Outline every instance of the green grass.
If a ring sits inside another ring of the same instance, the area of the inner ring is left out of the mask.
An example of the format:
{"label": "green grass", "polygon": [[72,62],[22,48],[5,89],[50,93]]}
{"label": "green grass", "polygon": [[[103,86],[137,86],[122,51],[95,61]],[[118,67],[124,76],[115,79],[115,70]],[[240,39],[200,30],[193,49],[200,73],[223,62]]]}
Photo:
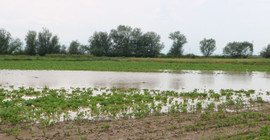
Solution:
{"label": "green grass", "polygon": [[41,61],[38,60],[34,61],[0,61],[0,69],[9,69],[32,70],[81,70],[104,71],[121,71],[144,72],[157,72],[161,70],[213,70],[236,71],[270,71],[270,66],[266,65],[255,65],[233,64],[217,64],[195,63],[168,63],[146,62],[113,62],[103,61],[105,62],[99,61],[45,61]]}
{"label": "green grass", "polygon": [[247,131],[236,134],[224,136],[222,136],[214,138],[214,140],[242,140],[252,139],[265,140],[269,140],[270,138],[270,126],[268,125],[267,125],[260,127],[260,130],[258,131]]}
{"label": "green grass", "polygon": [[104,71],[121,71],[144,72],[158,72],[161,70],[212,70],[237,71],[270,71],[270,59],[257,58],[247,59],[237,59],[205,58],[189,59],[183,58],[179,59],[173,58],[136,58],[102,57],[80,56],[69,56],[55,57],[23,56],[0,56],[0,69],[10,69],[33,70],[81,70]]}

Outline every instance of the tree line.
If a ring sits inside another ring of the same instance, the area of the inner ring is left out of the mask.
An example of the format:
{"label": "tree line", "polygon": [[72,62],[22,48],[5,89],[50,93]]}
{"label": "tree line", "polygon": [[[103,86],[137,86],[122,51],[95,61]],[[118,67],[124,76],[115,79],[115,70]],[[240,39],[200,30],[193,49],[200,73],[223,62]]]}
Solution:
{"label": "tree line", "polygon": [[[161,50],[164,48],[164,44],[161,41],[161,36],[154,32],[148,32],[144,33],[141,29],[123,25],[119,25],[116,29],[112,29],[109,33],[105,32],[95,32],[89,39],[87,45],[82,44],[76,40],[72,41],[68,47],[60,44],[58,35],[53,35],[48,29],[44,28],[40,32],[32,31],[28,31],[25,37],[25,45],[23,50],[23,42],[18,38],[13,38],[9,32],[3,29],[0,29],[0,55],[16,54],[37,55],[43,56],[47,54],[91,54],[95,56],[126,57],[157,57],[161,54]],[[253,43],[245,41],[246,42],[230,42],[224,47],[223,52],[223,56],[234,57],[248,57],[253,55]],[[179,31],[177,31],[169,34],[169,38],[173,41],[172,45],[166,57],[183,57],[184,51],[184,46],[187,42],[187,38]],[[203,56],[207,57],[211,56],[216,49],[216,41],[211,38],[209,39],[203,39],[199,44],[199,48]],[[270,44],[261,51],[260,55],[264,57],[270,57]]]}

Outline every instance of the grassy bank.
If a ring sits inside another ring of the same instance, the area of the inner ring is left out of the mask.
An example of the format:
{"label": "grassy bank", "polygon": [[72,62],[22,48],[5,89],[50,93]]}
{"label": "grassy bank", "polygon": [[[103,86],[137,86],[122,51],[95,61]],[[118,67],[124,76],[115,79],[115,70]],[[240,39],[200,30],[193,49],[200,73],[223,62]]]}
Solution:
{"label": "grassy bank", "polygon": [[245,59],[238,59],[216,58],[198,58],[194,59],[186,58],[132,58],[106,57],[79,56],[52,56],[48,57],[30,56],[0,56],[0,69],[11,69],[34,70],[82,70],[105,71],[121,71],[144,72],[157,72],[161,70],[213,70],[236,71],[270,71],[270,59],[257,58]]}

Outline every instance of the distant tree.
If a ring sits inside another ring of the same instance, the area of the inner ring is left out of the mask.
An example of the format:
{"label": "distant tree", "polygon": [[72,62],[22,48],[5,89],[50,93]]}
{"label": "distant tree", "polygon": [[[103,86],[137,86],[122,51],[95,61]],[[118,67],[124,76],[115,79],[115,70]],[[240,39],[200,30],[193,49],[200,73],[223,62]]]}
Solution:
{"label": "distant tree", "polygon": [[15,39],[12,38],[10,33],[3,29],[0,29],[0,54],[13,54],[22,53],[22,46],[23,44],[21,40],[17,38]]}
{"label": "distant tree", "polygon": [[38,42],[37,41],[37,33],[34,31],[28,31],[28,32],[25,38],[26,44],[25,53],[28,55],[36,55],[37,51]]}
{"label": "distant tree", "polygon": [[118,56],[124,56],[129,57],[127,56],[132,56],[133,49],[130,42],[131,32],[132,34],[132,28],[129,26],[127,26],[121,25],[116,28],[118,29],[112,29],[110,33],[110,37],[112,41],[112,51],[113,55]]}
{"label": "distant tree", "polygon": [[90,47],[86,45],[80,45],[79,48],[79,53],[82,54],[86,54],[90,52]]}
{"label": "distant tree", "polygon": [[200,44],[200,49],[203,55],[207,57],[209,56],[215,51],[216,47],[216,41],[213,39],[205,39],[201,41]]}
{"label": "distant tree", "polygon": [[44,56],[46,54],[53,54],[60,53],[60,49],[61,45],[59,44],[59,40],[58,36],[54,35],[53,37],[52,34],[48,29],[45,28],[44,27],[42,32],[39,32],[37,42],[38,46],[37,44],[37,53],[42,56]]}
{"label": "distant tree", "polygon": [[143,57],[157,57],[160,53],[160,52],[164,47],[165,46],[161,43],[160,42],[160,36],[153,32],[150,32],[143,34],[142,39],[142,48],[141,48],[143,51]]}
{"label": "distant tree", "polygon": [[55,54],[60,53],[60,49],[61,45],[59,44],[59,40],[58,36],[54,35],[56,36],[53,36],[51,40],[49,45],[48,52],[47,53],[51,54]]}
{"label": "distant tree", "polygon": [[270,43],[267,47],[262,50],[260,54],[261,56],[266,58],[270,58]]}
{"label": "distant tree", "polygon": [[4,29],[0,29],[0,54],[8,54],[9,45],[12,39],[11,36],[11,34],[5,30]]}
{"label": "distant tree", "polygon": [[90,38],[88,41],[90,45],[90,53],[94,55],[95,56],[109,56],[111,52],[110,53],[112,45],[111,40],[108,33],[106,32],[95,32]]}
{"label": "distant tree", "polygon": [[39,32],[38,37],[38,44],[37,53],[42,56],[44,56],[47,52],[48,54],[48,52],[50,45],[50,39],[51,41],[52,33],[47,29],[45,28],[44,27],[42,32]]}
{"label": "distant tree", "polygon": [[[130,46],[132,47],[132,56],[139,57],[144,57],[145,55],[146,50],[144,46],[143,45],[143,40],[148,40],[146,39],[142,39],[144,38],[143,33],[141,30],[142,29],[136,28],[134,28],[131,33],[130,44],[131,42]],[[147,46],[146,44],[145,46]]]}
{"label": "distant tree", "polygon": [[169,39],[173,40],[173,44],[169,52],[169,55],[171,55],[175,57],[179,57],[182,56],[184,51],[183,50],[183,45],[188,42],[187,41],[186,37],[182,34],[181,35],[180,31],[175,31],[177,32],[174,32],[169,35]]}
{"label": "distant tree", "polygon": [[14,54],[21,53],[22,52],[22,48],[23,44],[21,40],[17,38],[16,39],[12,39],[10,45],[9,43],[8,54]]}
{"label": "distant tree", "polygon": [[223,50],[223,53],[226,55],[233,57],[247,57],[252,55],[253,53],[253,44],[248,42],[230,42],[230,44],[229,42]]}
{"label": "distant tree", "polygon": [[62,45],[60,48],[60,53],[63,54],[67,54],[67,49],[65,45]]}
{"label": "distant tree", "polygon": [[90,53],[96,56],[124,56],[129,57],[133,56],[138,57],[155,57],[160,54],[161,49],[165,46],[160,42],[160,36],[153,32],[149,32],[144,34],[141,30],[142,29],[136,28],[132,29],[132,28],[128,26],[121,25],[111,31],[109,35],[105,32],[95,32],[93,36],[89,38],[90,48]]}
{"label": "distant tree", "polygon": [[80,49],[79,51],[80,45],[81,44],[77,41],[72,41],[70,44],[68,51],[69,54],[80,54]]}

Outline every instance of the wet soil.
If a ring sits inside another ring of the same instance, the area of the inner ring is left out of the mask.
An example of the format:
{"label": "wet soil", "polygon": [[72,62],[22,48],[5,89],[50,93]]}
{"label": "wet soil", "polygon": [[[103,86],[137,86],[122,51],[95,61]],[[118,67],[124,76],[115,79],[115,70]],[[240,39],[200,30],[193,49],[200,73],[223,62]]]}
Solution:
{"label": "wet soil", "polygon": [[[125,140],[134,139],[176,139],[190,140],[205,139],[218,139],[222,136],[232,135],[236,135],[247,132],[252,131],[256,132],[260,130],[261,127],[269,123],[269,119],[265,119],[270,115],[270,110],[269,103],[265,103],[259,110],[250,110],[242,112],[236,112],[232,113],[226,112],[217,112],[209,111],[207,120],[204,118],[206,113],[186,113],[166,114],[155,116],[150,116],[134,119],[106,120],[93,121],[85,120],[79,120],[60,122],[50,126],[45,126],[42,124],[31,124],[25,123],[17,124],[1,124],[0,137],[1,140],[22,139],[54,139],[58,140],[69,139],[78,139],[82,140],[103,139],[107,140],[116,139],[121,139]],[[255,114],[255,117],[248,118],[246,121],[239,120],[229,124],[228,122],[237,118],[243,118],[243,113]],[[21,133],[15,137],[11,132],[7,132],[7,128],[17,129]],[[196,124],[203,124],[199,127],[190,127]],[[219,125],[219,122],[225,122],[227,125]],[[260,115],[256,117],[256,113]]]}

